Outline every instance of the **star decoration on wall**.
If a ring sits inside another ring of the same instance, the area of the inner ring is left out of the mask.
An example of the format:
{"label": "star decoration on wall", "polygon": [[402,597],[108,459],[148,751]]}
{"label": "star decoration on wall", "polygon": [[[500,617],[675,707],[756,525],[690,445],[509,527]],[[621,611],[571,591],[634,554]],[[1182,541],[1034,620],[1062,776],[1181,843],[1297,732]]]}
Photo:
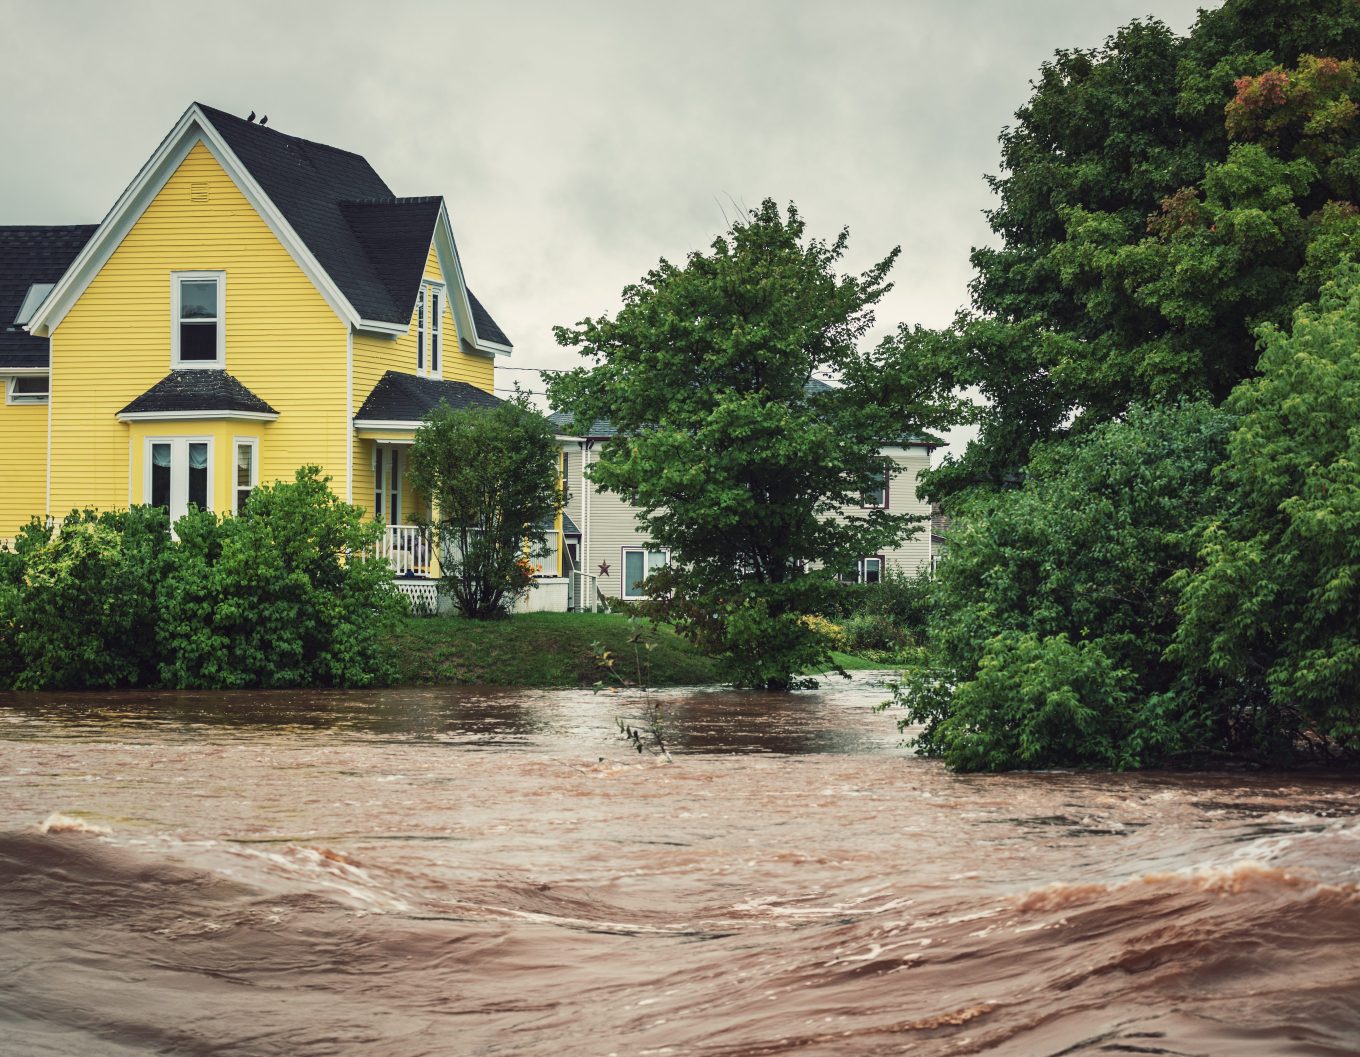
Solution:
{"label": "star decoration on wall", "polygon": [[603,576],[608,576],[610,572],[610,566],[607,561],[600,563],[598,575]]}

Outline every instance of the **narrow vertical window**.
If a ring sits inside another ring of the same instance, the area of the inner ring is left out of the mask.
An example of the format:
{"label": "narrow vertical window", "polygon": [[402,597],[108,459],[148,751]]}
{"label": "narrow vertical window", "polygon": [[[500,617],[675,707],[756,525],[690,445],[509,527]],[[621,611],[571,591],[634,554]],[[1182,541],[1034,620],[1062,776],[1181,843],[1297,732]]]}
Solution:
{"label": "narrow vertical window", "polygon": [[417,315],[417,361],[416,366],[418,371],[424,371],[426,334],[426,288],[422,285],[418,294],[416,311]]}
{"label": "narrow vertical window", "polygon": [[194,274],[177,276],[174,287],[175,297],[175,364],[179,366],[220,366],[222,361],[222,285],[221,276]]}
{"label": "narrow vertical window", "polygon": [[384,487],[383,483],[384,457],[383,448],[375,448],[375,492],[374,517],[381,520],[383,513],[383,501]]}
{"label": "narrow vertical window", "polygon": [[167,443],[154,443],[151,447],[151,473],[150,506],[169,508],[171,500],[171,445]]}
{"label": "narrow vertical window", "polygon": [[243,512],[250,495],[257,482],[256,446],[254,442],[238,441],[236,445],[235,498],[235,511],[238,515]]}
{"label": "narrow vertical window", "polygon": [[436,375],[440,374],[440,351],[442,327],[442,298],[439,290],[431,287],[430,292],[429,346],[430,350],[429,362],[430,366],[430,373]]}
{"label": "narrow vertical window", "polygon": [[201,510],[210,509],[208,499],[208,444],[203,441],[188,444],[188,502]]}
{"label": "narrow vertical window", "polygon": [[400,468],[399,463],[400,453],[398,448],[392,448],[391,453],[391,464],[388,484],[389,490],[389,523],[393,525],[400,525]]}

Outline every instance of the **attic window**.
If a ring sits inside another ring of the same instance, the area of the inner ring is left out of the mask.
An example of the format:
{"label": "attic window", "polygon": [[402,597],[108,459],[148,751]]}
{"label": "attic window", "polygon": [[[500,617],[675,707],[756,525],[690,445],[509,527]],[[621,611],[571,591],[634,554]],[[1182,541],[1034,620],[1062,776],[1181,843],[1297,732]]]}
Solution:
{"label": "attic window", "polygon": [[444,305],[443,286],[432,283],[422,283],[418,294],[416,310],[417,342],[417,361],[416,366],[418,373],[425,374],[428,361],[428,375],[436,377],[440,376],[440,366],[442,347],[442,317]]}
{"label": "attic window", "polygon": [[14,320],[15,325],[22,327],[27,326],[38,307],[54,287],[54,283],[33,283],[29,288]]}
{"label": "attic window", "polygon": [[223,348],[224,275],[219,273],[187,272],[174,275],[172,283],[173,302],[173,366],[182,368],[195,367],[222,368],[224,359]]}

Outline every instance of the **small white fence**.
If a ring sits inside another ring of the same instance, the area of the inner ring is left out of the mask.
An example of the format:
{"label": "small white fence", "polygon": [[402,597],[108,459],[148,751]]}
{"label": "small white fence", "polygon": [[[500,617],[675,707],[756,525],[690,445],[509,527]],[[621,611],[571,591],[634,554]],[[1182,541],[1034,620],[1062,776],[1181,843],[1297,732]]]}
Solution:
{"label": "small white fence", "polygon": [[429,577],[431,569],[431,548],[418,527],[406,525],[388,525],[376,545],[376,556],[387,559],[396,577]]}

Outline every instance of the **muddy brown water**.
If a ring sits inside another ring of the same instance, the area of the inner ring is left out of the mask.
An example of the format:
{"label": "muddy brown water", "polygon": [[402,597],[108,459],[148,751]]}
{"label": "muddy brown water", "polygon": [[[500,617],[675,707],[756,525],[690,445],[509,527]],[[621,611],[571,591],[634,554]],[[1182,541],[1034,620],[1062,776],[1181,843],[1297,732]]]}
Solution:
{"label": "muddy brown water", "polygon": [[1352,1055],[1360,1053],[1360,787],[1348,777],[1066,773],[958,777],[903,750],[875,676],[850,683],[789,696],[667,691],[675,762],[633,753],[618,735],[614,717],[636,714],[636,699],[579,692],[392,691],[366,694],[0,696],[0,1055],[550,1055],[1001,1054]]}

